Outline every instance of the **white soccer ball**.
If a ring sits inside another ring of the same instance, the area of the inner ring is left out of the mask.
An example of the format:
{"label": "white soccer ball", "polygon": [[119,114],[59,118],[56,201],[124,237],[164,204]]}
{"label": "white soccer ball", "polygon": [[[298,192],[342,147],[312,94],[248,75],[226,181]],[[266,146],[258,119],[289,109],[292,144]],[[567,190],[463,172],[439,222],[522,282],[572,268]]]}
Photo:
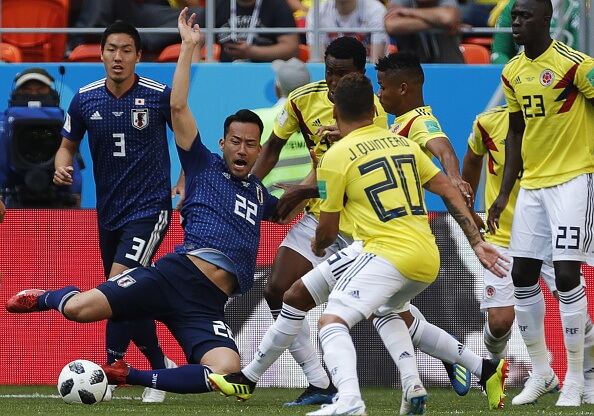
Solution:
{"label": "white soccer ball", "polygon": [[71,404],[79,403],[91,405],[102,401],[108,387],[108,382],[106,374],[100,366],[88,360],[76,360],[67,364],[62,370],[59,376],[57,386],[59,394],[66,403]]}

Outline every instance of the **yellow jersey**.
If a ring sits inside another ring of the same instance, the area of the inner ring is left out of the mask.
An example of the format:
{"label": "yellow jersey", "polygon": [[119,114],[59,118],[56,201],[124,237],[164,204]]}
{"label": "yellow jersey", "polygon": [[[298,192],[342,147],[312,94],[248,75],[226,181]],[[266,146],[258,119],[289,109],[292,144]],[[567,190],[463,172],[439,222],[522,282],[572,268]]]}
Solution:
{"label": "yellow jersey", "polygon": [[416,143],[373,124],[353,131],[331,147],[319,162],[317,171],[318,185],[320,190],[321,208],[324,212],[341,212],[341,216],[347,212],[354,220],[355,238],[363,241],[365,252],[376,254],[391,262],[405,276],[415,281],[432,282],[437,276],[440,264],[439,252],[429,224],[422,185],[440,172]]}
{"label": "yellow jersey", "polygon": [[510,60],[505,66],[502,73],[502,81],[506,99],[511,113],[522,111],[525,122],[525,129],[522,142],[523,173],[520,182],[520,186],[527,189],[536,189],[558,185],[566,182],[582,174],[594,172],[594,106],[586,100],[594,97],[594,59],[569,47],[561,42],[553,40],[548,49],[536,59],[530,59],[522,52]]}
{"label": "yellow jersey", "polygon": [[[473,129],[468,139],[468,146],[477,155],[487,155],[487,162],[485,166],[485,206],[490,207],[498,195],[502,184],[505,156],[505,142],[509,126],[509,113],[506,106],[497,106],[478,115],[473,124]],[[519,189],[519,181],[517,181],[509,197],[509,201],[505,209],[501,214],[499,222],[499,227],[494,235],[489,233],[485,234],[485,240],[502,247],[509,247],[513,214]]]}
{"label": "yellow jersey", "polygon": [[[326,80],[311,83],[296,89],[290,93],[282,111],[278,115],[273,128],[274,134],[281,139],[288,140],[293,133],[300,131],[309,149],[313,149],[319,159],[329,148],[328,141],[316,134],[317,129],[323,126],[333,126],[337,124],[333,116],[333,104],[328,97],[328,88]],[[387,129],[387,114],[379,102],[379,99],[375,96],[376,115],[373,124]],[[346,215],[341,217],[340,231],[348,235],[352,235],[352,220]],[[319,199],[311,199],[306,210],[319,218]]]}
{"label": "yellow jersey", "polygon": [[434,156],[426,147],[427,142],[438,137],[447,137],[442,130],[438,120],[434,117],[430,106],[422,106],[414,109],[396,118],[390,128],[393,133],[406,137],[418,144],[430,159]]}

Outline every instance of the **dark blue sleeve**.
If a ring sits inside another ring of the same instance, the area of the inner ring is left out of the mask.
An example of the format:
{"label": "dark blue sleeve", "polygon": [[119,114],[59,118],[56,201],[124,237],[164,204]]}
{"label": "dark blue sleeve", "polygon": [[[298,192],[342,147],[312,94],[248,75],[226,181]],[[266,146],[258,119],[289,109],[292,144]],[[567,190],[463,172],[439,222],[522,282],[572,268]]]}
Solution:
{"label": "dark blue sleeve", "polygon": [[214,156],[210,150],[202,143],[199,131],[190,149],[187,151],[176,145],[182,168],[186,176],[197,174],[209,166],[212,162]]}
{"label": "dark blue sleeve", "polygon": [[171,90],[167,85],[160,97],[160,101],[159,106],[160,110],[164,117],[168,126],[172,130],[171,112],[170,103]]}
{"label": "dark blue sleeve", "polygon": [[264,220],[268,220],[272,214],[275,210],[275,208],[279,200],[278,198],[268,193],[268,192],[264,186],[265,195],[266,193],[265,200],[265,204],[263,218]]}
{"label": "dark blue sleeve", "polygon": [[69,186],[69,192],[72,194],[82,194],[82,181],[83,183],[81,169],[79,158],[80,157],[77,153],[73,160],[73,173],[72,177],[73,181],[72,185]]}
{"label": "dark blue sleeve", "polygon": [[81,141],[86,133],[87,128],[81,113],[80,98],[80,94],[77,92],[74,96],[69,106],[64,127],[62,128],[61,135],[72,141]]}

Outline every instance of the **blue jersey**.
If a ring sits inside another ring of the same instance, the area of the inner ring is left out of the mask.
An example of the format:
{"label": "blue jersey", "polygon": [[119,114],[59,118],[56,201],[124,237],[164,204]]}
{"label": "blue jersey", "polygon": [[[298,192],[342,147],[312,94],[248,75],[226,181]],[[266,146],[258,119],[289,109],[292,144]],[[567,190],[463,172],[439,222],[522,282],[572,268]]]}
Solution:
{"label": "blue jersey", "polygon": [[88,131],[89,146],[93,163],[99,225],[108,230],[118,229],[130,221],[153,215],[164,209],[171,209],[170,186],[170,161],[167,138],[167,125],[171,126],[170,99],[171,89],[165,85],[150,79],[136,76],[136,83],[126,94],[119,98],[114,97],[108,90],[103,79],[83,87],[73,96],[61,134],[69,140],[80,141]]}
{"label": "blue jersey", "polygon": [[259,245],[261,220],[268,219],[274,210],[278,199],[270,195],[259,179],[252,175],[242,179],[233,176],[221,156],[212,153],[202,144],[199,133],[189,152],[178,147],[181,165],[186,177],[186,197],[181,211],[182,223],[184,230],[184,244],[175,248],[177,253],[184,254],[194,250],[208,248],[217,250],[229,258],[234,266],[239,285],[239,294],[247,292],[253,285],[256,262]]}

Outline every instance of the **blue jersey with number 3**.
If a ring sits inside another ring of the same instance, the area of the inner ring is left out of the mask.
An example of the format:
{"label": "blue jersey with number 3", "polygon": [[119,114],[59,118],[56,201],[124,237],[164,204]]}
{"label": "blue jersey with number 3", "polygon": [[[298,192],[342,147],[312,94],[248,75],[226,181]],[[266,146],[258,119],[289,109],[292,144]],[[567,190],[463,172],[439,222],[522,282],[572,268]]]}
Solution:
{"label": "blue jersey with number 3", "polygon": [[130,221],[158,214],[162,209],[171,209],[170,186],[170,161],[167,138],[167,125],[171,126],[170,97],[171,90],[165,85],[144,77],[137,77],[134,86],[122,96],[117,99],[106,87],[104,78],[83,87],[75,94],[69,107],[62,135],[71,141],[81,141],[87,131],[92,159],[96,189],[98,218],[100,226],[109,230],[118,229]]}
{"label": "blue jersey with number 3", "polygon": [[244,293],[251,288],[253,284],[257,254],[259,245],[261,220],[268,219],[274,209],[278,199],[270,195],[259,179],[252,175],[241,179],[232,175],[222,157],[212,153],[202,144],[199,133],[190,150],[186,151],[178,147],[178,151],[186,179],[186,196],[181,213],[184,236],[184,244],[175,248],[177,253],[187,253],[193,250],[204,248],[211,248],[220,251],[232,261],[236,269],[240,294]]}

